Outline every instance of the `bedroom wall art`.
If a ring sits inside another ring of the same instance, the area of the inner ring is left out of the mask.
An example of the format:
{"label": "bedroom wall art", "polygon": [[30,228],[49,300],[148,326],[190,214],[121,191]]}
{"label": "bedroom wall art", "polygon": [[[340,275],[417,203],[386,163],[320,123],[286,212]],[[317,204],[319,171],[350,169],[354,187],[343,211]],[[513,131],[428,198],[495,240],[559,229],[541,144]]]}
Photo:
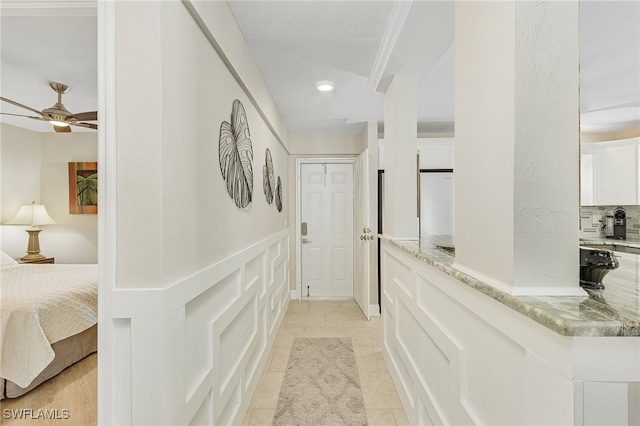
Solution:
{"label": "bedroom wall art", "polygon": [[68,162],[69,178],[69,214],[96,214],[98,210],[98,169],[97,162]]}
{"label": "bedroom wall art", "polygon": [[244,107],[239,100],[235,99],[232,106],[231,123],[223,121],[220,128],[219,147],[219,157],[221,173],[226,183],[227,191],[238,208],[245,208],[251,203],[253,188],[253,172],[252,167],[253,153],[248,123]]}
{"label": "bedroom wall art", "polygon": [[277,183],[275,195],[275,201],[278,212],[281,212],[283,207],[282,200],[282,185],[280,176],[278,176],[277,181]]}
{"label": "bedroom wall art", "polygon": [[276,183],[275,182],[274,170],[273,165],[272,156],[269,148],[266,148],[265,155],[265,164],[263,167],[263,183],[264,193],[268,204],[272,204],[273,202]]}

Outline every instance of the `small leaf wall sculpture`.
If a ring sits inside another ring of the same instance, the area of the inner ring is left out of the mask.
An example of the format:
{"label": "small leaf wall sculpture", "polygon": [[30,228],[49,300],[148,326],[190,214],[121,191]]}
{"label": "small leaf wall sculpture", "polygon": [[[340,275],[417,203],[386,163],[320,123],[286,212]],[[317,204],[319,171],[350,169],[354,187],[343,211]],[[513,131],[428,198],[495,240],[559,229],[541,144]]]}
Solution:
{"label": "small leaf wall sculpture", "polygon": [[265,153],[265,164],[263,167],[263,183],[264,193],[268,204],[272,204],[273,202],[275,187],[275,180],[274,171],[271,153],[268,147]]}
{"label": "small leaf wall sculpture", "polygon": [[281,179],[278,175],[277,182],[277,184],[275,194],[275,201],[278,212],[281,212],[283,207],[282,202],[282,186]]}
{"label": "small leaf wall sculpture", "polygon": [[221,173],[225,180],[228,193],[234,201],[237,207],[246,208],[252,200],[253,184],[253,173],[252,166],[253,154],[249,128],[244,108],[241,102],[235,99],[232,106],[231,123],[223,121],[220,128],[219,149],[219,156]]}

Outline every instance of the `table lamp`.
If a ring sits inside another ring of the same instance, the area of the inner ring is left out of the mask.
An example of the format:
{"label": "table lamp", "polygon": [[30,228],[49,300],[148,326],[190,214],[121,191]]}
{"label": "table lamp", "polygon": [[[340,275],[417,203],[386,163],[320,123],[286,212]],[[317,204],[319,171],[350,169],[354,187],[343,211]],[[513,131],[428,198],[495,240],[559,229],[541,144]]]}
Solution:
{"label": "table lamp", "polygon": [[39,239],[39,234],[42,230],[37,226],[57,224],[48,214],[44,205],[38,204],[35,201],[30,204],[21,206],[15,217],[4,223],[10,225],[27,225],[31,227],[25,230],[29,235],[29,240],[28,244],[27,255],[21,258],[21,260],[31,260],[45,259],[44,255],[40,254]]}

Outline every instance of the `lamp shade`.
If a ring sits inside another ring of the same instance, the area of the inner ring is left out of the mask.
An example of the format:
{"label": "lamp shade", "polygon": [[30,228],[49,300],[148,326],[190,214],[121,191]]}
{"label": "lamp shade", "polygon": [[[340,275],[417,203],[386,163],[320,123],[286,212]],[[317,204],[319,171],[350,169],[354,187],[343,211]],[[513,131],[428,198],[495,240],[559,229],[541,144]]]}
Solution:
{"label": "lamp shade", "polygon": [[34,227],[44,225],[57,224],[49,215],[44,205],[33,203],[31,204],[21,206],[15,217],[4,223],[10,225],[28,225]]}

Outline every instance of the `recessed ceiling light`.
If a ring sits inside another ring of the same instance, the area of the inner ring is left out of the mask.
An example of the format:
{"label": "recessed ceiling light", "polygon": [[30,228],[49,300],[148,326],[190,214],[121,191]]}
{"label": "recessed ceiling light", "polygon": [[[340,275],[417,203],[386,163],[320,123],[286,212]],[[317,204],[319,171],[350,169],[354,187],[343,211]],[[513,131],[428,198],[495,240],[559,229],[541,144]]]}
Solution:
{"label": "recessed ceiling light", "polygon": [[315,83],[317,90],[324,92],[331,91],[335,88],[335,83],[331,81],[325,80],[322,81],[319,81]]}

